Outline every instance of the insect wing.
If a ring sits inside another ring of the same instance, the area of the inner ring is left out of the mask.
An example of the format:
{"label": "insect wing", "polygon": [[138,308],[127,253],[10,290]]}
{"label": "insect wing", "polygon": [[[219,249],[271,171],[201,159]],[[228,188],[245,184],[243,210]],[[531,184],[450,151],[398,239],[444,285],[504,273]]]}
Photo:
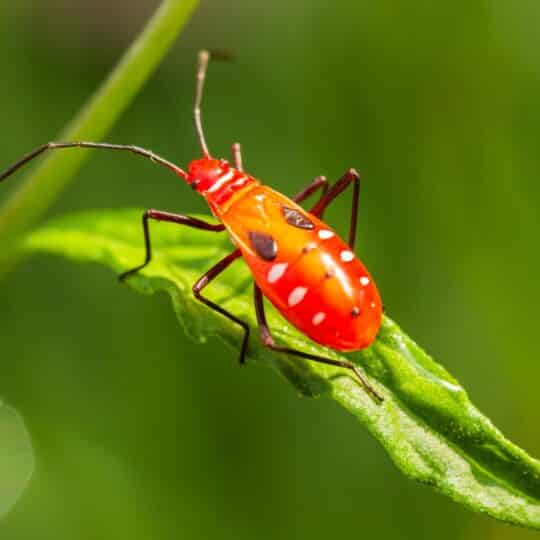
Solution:
{"label": "insect wing", "polygon": [[372,341],[380,325],[381,317],[381,300],[371,277],[364,266],[339,236],[324,223],[284,196],[264,186],[259,186],[246,197],[238,200],[222,218],[230,233],[233,241],[240,249],[253,274],[255,280],[265,295],[290,322],[315,341],[339,350],[352,350],[365,347]]}

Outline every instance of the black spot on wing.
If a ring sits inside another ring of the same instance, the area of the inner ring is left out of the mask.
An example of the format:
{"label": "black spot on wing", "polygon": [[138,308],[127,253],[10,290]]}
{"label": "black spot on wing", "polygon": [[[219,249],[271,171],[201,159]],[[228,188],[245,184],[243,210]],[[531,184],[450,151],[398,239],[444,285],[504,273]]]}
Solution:
{"label": "black spot on wing", "polygon": [[277,254],[277,245],[274,239],[270,235],[263,233],[250,231],[248,234],[249,240],[253,248],[259,257],[267,261],[273,261]]}
{"label": "black spot on wing", "polygon": [[287,223],[298,228],[310,230],[314,229],[314,224],[303,214],[297,210],[286,206],[282,206],[282,213]]}

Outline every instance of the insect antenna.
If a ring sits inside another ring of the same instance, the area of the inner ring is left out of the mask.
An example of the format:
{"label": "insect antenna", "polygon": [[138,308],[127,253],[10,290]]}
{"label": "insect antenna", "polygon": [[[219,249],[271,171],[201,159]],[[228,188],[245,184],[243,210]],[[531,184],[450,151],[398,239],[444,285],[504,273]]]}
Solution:
{"label": "insect antenna", "polygon": [[195,125],[199,140],[200,145],[205,157],[209,157],[210,155],[206,142],[202,126],[200,104],[201,106],[202,97],[207,69],[210,58],[210,52],[206,50],[201,50],[198,55],[198,67],[196,81],[196,88],[194,108],[193,112]]}
{"label": "insect antenna", "polygon": [[124,145],[83,141],[75,142],[52,142],[46,143],[34,149],[20,159],[5,170],[0,172],[0,182],[6,179],[27,163],[31,161],[48,150],[52,150],[72,148],[86,148],[121,151],[131,152],[132,154],[139,155],[170,170],[185,179],[187,178],[187,173],[182,169],[173,163],[149,150],[133,145]]}

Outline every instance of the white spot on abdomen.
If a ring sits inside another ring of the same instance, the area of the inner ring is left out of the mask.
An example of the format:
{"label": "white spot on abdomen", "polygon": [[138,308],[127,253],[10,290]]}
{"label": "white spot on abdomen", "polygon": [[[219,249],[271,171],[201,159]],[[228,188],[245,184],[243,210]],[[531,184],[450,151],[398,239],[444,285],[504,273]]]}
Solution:
{"label": "white spot on abdomen", "polygon": [[320,239],[324,239],[323,240],[332,238],[334,235],[335,234],[331,231],[326,229],[322,229],[318,231],[318,235]]}
{"label": "white spot on abdomen", "polygon": [[283,275],[288,267],[288,263],[277,263],[272,265],[268,273],[267,277],[268,283],[274,283],[280,279]]}
{"label": "white spot on abdomen", "polygon": [[303,247],[302,251],[303,253],[307,253],[317,248],[317,243],[315,242],[309,242]]}
{"label": "white spot on abdomen", "polygon": [[363,286],[367,286],[370,282],[369,278],[366,276],[362,276],[360,279],[360,284]]}
{"label": "white spot on abdomen", "polygon": [[340,257],[343,262],[351,262],[354,258],[355,257],[353,252],[349,250],[344,250],[340,252]]}
{"label": "white spot on abdomen", "polygon": [[289,295],[288,299],[288,303],[289,307],[295,306],[301,302],[304,298],[307,292],[307,287],[298,286],[293,289]]}
{"label": "white spot on abdomen", "polygon": [[315,327],[316,326],[323,322],[326,317],[326,314],[323,312],[317,312],[313,317],[312,319],[312,323]]}

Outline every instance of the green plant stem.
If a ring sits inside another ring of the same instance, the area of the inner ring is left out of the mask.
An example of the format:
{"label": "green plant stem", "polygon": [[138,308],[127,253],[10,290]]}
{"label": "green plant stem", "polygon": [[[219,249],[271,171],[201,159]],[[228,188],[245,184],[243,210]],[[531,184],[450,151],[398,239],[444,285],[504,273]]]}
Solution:
{"label": "green plant stem", "polygon": [[[188,20],[199,0],[163,0],[156,12],[104,82],[60,136],[60,141],[101,140],[112,127],[159,64]],[[16,250],[18,238],[41,217],[57,198],[88,157],[88,152],[82,150],[75,152],[52,153],[45,157],[38,167],[14,190],[0,209],[0,243],[2,250],[0,261],[0,276],[12,268],[21,257]]]}

